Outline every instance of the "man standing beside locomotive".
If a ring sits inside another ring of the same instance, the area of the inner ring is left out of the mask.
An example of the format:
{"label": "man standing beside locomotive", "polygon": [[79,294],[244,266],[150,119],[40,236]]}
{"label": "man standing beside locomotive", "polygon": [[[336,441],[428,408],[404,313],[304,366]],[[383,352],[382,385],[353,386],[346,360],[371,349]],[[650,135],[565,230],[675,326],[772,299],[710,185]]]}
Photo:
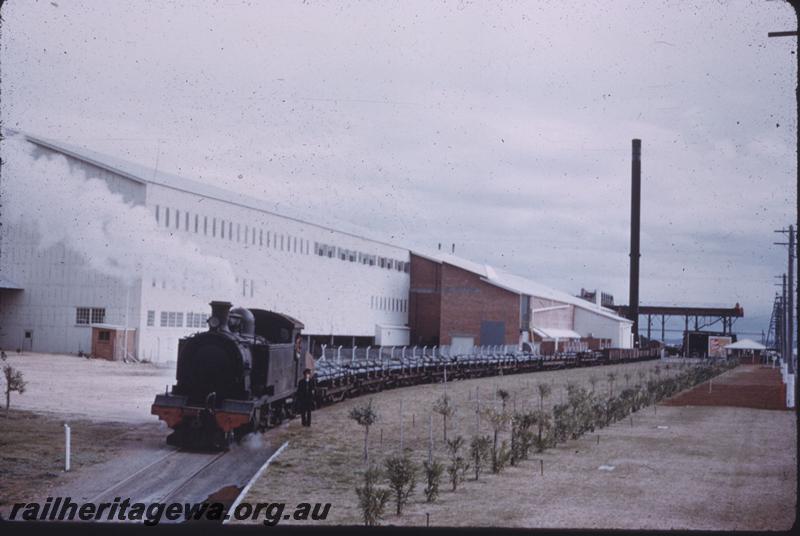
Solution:
{"label": "man standing beside locomotive", "polygon": [[307,368],[303,372],[303,377],[298,383],[296,395],[296,400],[297,408],[301,414],[302,426],[311,426],[311,412],[314,406],[316,395],[316,383],[312,376],[311,370]]}

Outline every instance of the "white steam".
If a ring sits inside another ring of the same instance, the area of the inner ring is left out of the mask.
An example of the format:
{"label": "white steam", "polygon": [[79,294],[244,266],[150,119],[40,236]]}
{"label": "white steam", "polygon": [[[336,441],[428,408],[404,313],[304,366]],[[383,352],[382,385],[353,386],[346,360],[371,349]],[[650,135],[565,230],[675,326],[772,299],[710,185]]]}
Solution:
{"label": "white steam", "polygon": [[44,249],[59,243],[76,252],[95,270],[129,283],[142,276],[146,285],[150,277],[167,283],[169,288],[185,289],[192,294],[203,293],[202,298],[229,299],[234,296],[235,276],[228,260],[202,253],[199,248],[180,233],[173,234],[157,225],[153,214],[143,206],[126,203],[121,195],[111,192],[105,180],[87,177],[84,171],[72,169],[63,154],[34,157],[34,146],[18,134],[5,139],[0,146],[2,158],[2,195],[4,210],[3,216],[7,223],[26,223],[37,227],[39,239],[38,247]]}

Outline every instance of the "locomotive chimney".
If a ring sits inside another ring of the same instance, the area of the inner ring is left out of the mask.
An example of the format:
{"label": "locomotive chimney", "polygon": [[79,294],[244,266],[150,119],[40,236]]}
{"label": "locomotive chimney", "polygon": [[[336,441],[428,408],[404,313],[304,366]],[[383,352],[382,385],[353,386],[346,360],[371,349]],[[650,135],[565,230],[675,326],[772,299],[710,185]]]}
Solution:
{"label": "locomotive chimney", "polygon": [[229,331],[228,325],[229,313],[232,306],[231,302],[221,301],[212,301],[210,303],[212,314],[208,320],[209,328],[214,331]]}
{"label": "locomotive chimney", "polygon": [[641,139],[632,139],[632,179],[631,212],[630,257],[629,308],[629,319],[633,321],[632,331],[634,338],[634,347],[639,348],[638,316],[639,318],[639,270],[640,248],[640,211],[641,189]]}

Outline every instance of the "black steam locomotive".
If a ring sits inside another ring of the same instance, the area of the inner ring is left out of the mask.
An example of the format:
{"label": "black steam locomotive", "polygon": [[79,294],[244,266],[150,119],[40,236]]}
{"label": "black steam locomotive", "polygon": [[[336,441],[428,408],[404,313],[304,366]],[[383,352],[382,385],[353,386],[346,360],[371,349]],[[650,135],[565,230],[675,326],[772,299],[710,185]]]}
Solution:
{"label": "black steam locomotive", "polygon": [[167,438],[168,444],[197,449],[222,449],[252,431],[265,429],[293,416],[292,398],[304,368],[295,349],[294,341],[304,327],[302,323],[286,315],[258,309],[232,308],[229,302],[213,301],[211,305],[212,315],[208,320],[209,329],[181,339],[179,345],[176,377],[177,382],[169,393],[157,395],[150,411],[174,430]]}

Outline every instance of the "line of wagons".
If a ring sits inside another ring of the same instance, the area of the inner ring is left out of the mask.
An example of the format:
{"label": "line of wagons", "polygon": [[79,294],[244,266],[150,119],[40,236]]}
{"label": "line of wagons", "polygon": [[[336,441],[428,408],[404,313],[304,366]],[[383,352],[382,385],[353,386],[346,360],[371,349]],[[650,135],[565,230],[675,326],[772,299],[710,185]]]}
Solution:
{"label": "line of wagons", "polygon": [[[233,307],[229,302],[213,301],[207,330],[182,338],[179,342],[175,385],[156,397],[150,411],[174,430],[167,438],[167,443],[184,448],[204,450],[222,450],[252,431],[268,429],[294,417],[294,398],[296,387],[305,367],[304,358],[294,344],[304,327],[300,321],[284,314],[253,308]],[[317,405],[325,405],[367,393],[416,384],[526,372],[637,361],[659,357],[658,349],[606,349],[598,351],[542,356],[529,353],[414,357],[410,359],[361,361],[340,364],[323,358],[317,364]]]}

